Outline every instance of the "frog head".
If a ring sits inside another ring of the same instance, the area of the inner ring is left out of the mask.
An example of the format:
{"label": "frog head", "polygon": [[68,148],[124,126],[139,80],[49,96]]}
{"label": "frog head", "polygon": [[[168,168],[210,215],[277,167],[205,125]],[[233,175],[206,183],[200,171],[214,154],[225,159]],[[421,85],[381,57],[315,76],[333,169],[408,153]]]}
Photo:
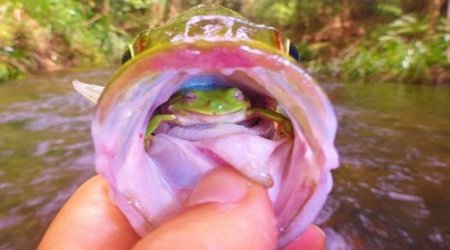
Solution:
{"label": "frog head", "polygon": [[237,88],[214,88],[212,89],[192,89],[181,91],[172,97],[169,101],[168,111],[173,114],[180,115],[194,114],[208,116],[222,116],[234,113],[245,113],[249,107],[249,103],[242,91]]}

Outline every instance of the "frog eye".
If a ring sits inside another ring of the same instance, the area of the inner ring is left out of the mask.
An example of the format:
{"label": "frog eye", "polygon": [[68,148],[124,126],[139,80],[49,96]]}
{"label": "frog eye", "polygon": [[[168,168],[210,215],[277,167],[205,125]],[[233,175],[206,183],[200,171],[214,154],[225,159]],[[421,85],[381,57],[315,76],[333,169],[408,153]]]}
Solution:
{"label": "frog eye", "polygon": [[237,100],[242,101],[244,100],[244,95],[241,90],[237,89],[236,89],[234,93],[234,96]]}
{"label": "frog eye", "polygon": [[193,92],[188,92],[184,94],[184,101],[187,102],[192,102],[196,100],[197,99],[197,95]]}

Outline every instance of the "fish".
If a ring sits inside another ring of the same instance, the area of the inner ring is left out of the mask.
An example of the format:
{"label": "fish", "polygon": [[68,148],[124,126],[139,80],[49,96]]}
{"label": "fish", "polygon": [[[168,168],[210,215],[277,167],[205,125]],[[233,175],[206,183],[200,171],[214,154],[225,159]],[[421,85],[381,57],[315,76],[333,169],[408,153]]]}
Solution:
{"label": "fish", "polygon": [[[95,151],[95,165],[97,173],[105,177],[109,183],[111,198],[124,214],[136,232],[142,236],[150,232],[184,209],[193,188],[203,175],[218,167],[232,167],[249,179],[266,187],[276,216],[279,233],[278,248],[282,248],[298,237],[314,220],[324,204],[332,186],[331,170],[339,166],[339,158],[334,142],[338,124],[332,105],[324,92],[314,79],[300,66],[289,40],[273,27],[252,23],[234,11],[215,5],[199,5],[182,13],[172,21],[157,28],[144,31],[137,36],[124,54],[123,63],[104,88],[74,81],[75,88],[97,106],[91,128]],[[253,104],[268,107],[286,116],[292,124],[294,135],[290,138],[278,138],[273,132],[276,125],[269,121],[250,122],[245,124],[231,123],[188,126],[168,125],[161,126],[154,134],[149,148],[144,147],[145,134],[150,119],[160,111],[160,106],[167,102],[174,93],[184,89],[217,85],[238,88],[248,95]]]}

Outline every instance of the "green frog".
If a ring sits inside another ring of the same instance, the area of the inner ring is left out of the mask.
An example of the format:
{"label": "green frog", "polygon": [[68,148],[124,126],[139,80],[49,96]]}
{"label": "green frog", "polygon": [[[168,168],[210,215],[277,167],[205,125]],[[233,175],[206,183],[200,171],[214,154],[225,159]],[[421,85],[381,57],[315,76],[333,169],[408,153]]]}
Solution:
{"label": "green frog", "polygon": [[293,133],[292,125],[289,119],[280,113],[264,108],[252,108],[249,101],[241,90],[235,87],[229,87],[225,88],[221,87],[219,88],[182,90],[173,95],[161,108],[162,113],[154,116],[150,119],[146,132],[145,139],[146,148],[150,145],[152,133],[156,130],[161,123],[165,122],[177,125],[185,126],[205,124],[238,123],[253,118],[259,118],[269,120],[276,123],[277,134],[281,137],[291,137]]}

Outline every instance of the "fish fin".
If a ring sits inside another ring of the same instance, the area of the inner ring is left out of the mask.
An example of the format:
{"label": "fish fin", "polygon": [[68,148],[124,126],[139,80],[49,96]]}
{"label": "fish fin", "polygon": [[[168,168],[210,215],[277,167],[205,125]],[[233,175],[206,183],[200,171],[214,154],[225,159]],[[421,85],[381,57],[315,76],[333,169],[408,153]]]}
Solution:
{"label": "fish fin", "polygon": [[72,83],[76,91],[82,95],[84,97],[91,102],[95,104],[99,101],[98,100],[104,89],[104,87],[99,85],[83,83],[75,79]]}

